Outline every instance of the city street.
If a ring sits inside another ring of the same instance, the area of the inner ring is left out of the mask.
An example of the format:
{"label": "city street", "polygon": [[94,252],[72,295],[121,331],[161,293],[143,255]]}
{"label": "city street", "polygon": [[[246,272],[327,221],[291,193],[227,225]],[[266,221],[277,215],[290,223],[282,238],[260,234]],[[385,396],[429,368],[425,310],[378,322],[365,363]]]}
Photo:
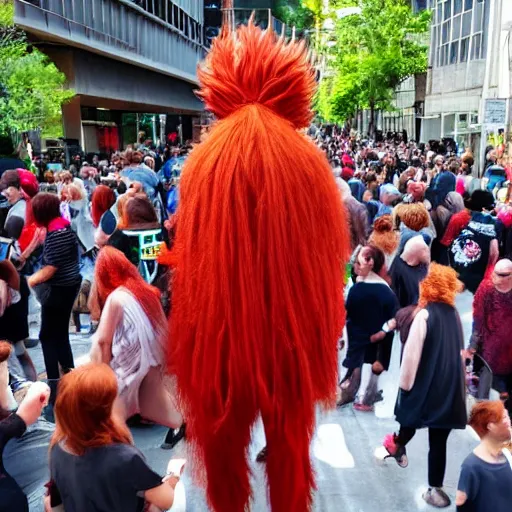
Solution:
{"label": "city street", "polygon": [[[394,460],[381,461],[377,459],[374,452],[380,445],[385,435],[398,428],[393,418],[393,410],[398,380],[399,346],[396,338],[390,372],[382,377],[381,384],[386,399],[378,404],[375,413],[357,412],[349,405],[319,417],[318,426],[312,448],[312,453],[317,474],[318,491],[315,497],[315,510],[325,512],[333,511],[356,512],[412,512],[432,509],[420,498],[426,487],[428,444],[426,431],[419,431],[408,447],[409,467],[405,469],[399,468]],[[132,428],[136,445],[141,449],[151,466],[160,474],[164,474],[169,459],[173,457],[186,457],[186,443],[180,442],[172,452],[159,449],[167,430],[158,426]],[[445,484],[448,494],[454,498],[461,462],[476,444],[475,436],[470,430],[452,432],[448,444],[448,460]],[[268,510],[264,480],[264,466],[253,461],[252,466],[254,478],[254,502],[252,510],[256,512]],[[183,475],[187,496],[187,512],[200,512],[207,511],[203,492],[192,483],[189,468]],[[458,308],[462,317],[466,340],[468,340],[471,327],[471,295],[466,292],[458,297]],[[73,350],[78,363],[85,361],[90,344],[87,335],[73,335]],[[264,445],[264,436],[261,424],[256,424],[254,431],[253,441],[250,451],[250,459],[254,461],[258,452]],[[31,499],[31,511],[40,512],[41,481]],[[30,350],[39,372],[44,370],[40,347]]]}

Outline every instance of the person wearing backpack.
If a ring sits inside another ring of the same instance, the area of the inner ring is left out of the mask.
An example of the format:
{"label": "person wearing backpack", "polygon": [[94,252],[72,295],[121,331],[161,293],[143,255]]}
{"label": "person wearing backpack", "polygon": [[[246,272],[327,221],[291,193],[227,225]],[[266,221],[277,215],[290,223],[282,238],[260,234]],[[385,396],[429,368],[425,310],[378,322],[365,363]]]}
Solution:
{"label": "person wearing backpack", "polygon": [[466,289],[474,293],[485,276],[487,269],[495,264],[499,256],[499,241],[502,225],[491,213],[494,208],[494,197],[490,192],[477,189],[466,203],[466,209],[452,216],[440,244],[448,248],[449,264],[458,272],[459,278],[464,284]]}

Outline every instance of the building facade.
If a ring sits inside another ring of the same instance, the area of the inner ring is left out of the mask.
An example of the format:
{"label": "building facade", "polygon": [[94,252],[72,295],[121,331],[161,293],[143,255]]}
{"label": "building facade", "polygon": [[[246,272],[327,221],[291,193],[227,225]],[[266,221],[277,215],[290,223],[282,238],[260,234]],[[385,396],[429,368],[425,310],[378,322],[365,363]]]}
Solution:
{"label": "building facade", "polygon": [[[510,118],[509,112],[510,106],[510,23],[512,19],[512,0],[429,0],[433,15],[431,31],[431,40],[424,112],[420,139],[425,142],[432,139],[453,138],[457,143],[460,153],[466,148],[472,148],[479,169],[483,163],[485,148],[489,142],[496,141],[496,136],[506,134]],[[501,112],[496,113],[496,105]]]}
{"label": "building facade", "polygon": [[124,114],[130,112],[161,114],[178,117],[184,116],[191,125],[191,118],[200,116],[204,106],[194,93],[198,85],[196,69],[206,52],[203,0],[15,0],[15,23],[27,33],[33,43],[46,53],[65,74],[69,85],[76,93],[75,98],[63,108],[65,136],[79,142],[84,149],[99,150],[92,141],[120,141],[120,147],[136,141],[122,141],[123,128],[120,124]]}

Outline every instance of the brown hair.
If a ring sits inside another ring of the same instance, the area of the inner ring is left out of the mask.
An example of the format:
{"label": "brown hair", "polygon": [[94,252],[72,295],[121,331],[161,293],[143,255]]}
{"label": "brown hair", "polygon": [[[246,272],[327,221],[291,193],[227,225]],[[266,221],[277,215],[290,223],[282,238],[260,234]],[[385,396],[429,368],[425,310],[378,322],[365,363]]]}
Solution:
{"label": "brown hair", "polygon": [[54,194],[44,192],[40,192],[34,197],[31,202],[33,212],[33,216],[36,224],[42,227],[48,227],[49,223],[56,218],[60,217],[60,202],[58,197]]}
{"label": "brown hair", "polygon": [[132,444],[131,435],[127,427],[114,419],[112,415],[113,405],[118,393],[117,379],[113,370],[106,364],[89,363],[81,366],[64,376],[60,381],[58,394],[55,405],[56,427],[51,443],[51,447],[60,442],[64,442],[66,446],[73,454],[82,455],[89,449],[117,443]]}
{"label": "brown hair", "polygon": [[387,255],[392,254],[397,248],[399,244],[399,235],[393,229],[393,223],[390,215],[383,215],[374,221],[373,229],[374,229],[368,240],[371,244],[380,249]]}
{"label": "brown hair", "polygon": [[154,207],[150,200],[143,194],[138,194],[128,200],[124,208],[124,218],[126,221],[127,227],[135,226],[154,225],[158,225],[158,218]]}
{"label": "brown hair", "polygon": [[411,203],[400,208],[397,213],[401,221],[410,229],[417,232],[429,226],[430,222],[430,218],[427,208],[421,203]]}

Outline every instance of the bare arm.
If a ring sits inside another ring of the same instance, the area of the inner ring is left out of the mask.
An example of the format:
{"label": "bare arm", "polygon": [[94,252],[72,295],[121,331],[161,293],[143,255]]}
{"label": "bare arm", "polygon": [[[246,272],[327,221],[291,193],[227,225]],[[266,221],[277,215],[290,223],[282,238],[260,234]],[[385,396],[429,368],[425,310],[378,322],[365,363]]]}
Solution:
{"label": "bare arm", "polygon": [[162,510],[167,510],[173,505],[174,499],[174,488],[178,480],[172,479],[166,481],[159,486],[149,490],[145,491],[144,496],[145,498],[150,504],[155,506]]}
{"label": "bare arm", "polygon": [[93,338],[92,346],[90,355],[92,362],[101,362],[109,364],[112,358],[112,343],[115,332],[123,317],[123,306],[115,296],[110,296],[107,300],[104,308],[101,314],[100,322],[96,333]]}
{"label": "bare arm", "polygon": [[29,277],[27,281],[30,287],[46,282],[52,278],[57,272],[57,267],[49,265],[46,265],[33,275]]}
{"label": "bare arm", "polygon": [[421,309],[415,317],[411,326],[408,338],[404,350],[400,375],[400,388],[406,391],[410,391],[414,385],[418,369],[427,332],[427,325],[428,313],[425,309]]}

